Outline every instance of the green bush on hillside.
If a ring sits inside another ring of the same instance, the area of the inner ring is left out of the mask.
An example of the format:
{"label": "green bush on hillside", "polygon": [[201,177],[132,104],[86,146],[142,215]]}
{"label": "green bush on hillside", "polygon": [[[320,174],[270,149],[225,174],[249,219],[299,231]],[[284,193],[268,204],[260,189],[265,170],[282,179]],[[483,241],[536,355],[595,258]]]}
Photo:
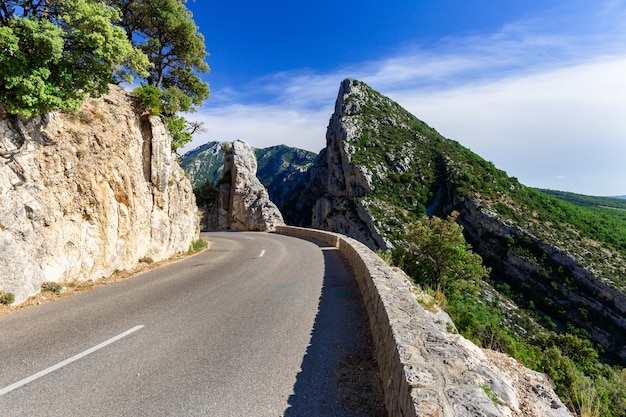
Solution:
{"label": "green bush on hillside", "polygon": [[459,298],[465,293],[475,294],[479,290],[482,279],[488,277],[489,270],[483,266],[481,257],[472,252],[470,246],[463,236],[462,227],[456,223],[457,213],[453,213],[445,220],[435,217],[429,218],[425,216],[408,226],[405,239],[406,245],[395,252],[394,257],[396,261],[417,283],[426,288],[439,289],[445,293],[447,297]]}
{"label": "green bush on hillside", "polygon": [[[570,325],[567,332],[558,332],[544,328],[536,321],[539,317],[536,312],[504,307],[508,302],[490,287],[487,281],[488,271],[482,264],[481,258],[473,253],[463,237],[462,228],[456,224],[456,214],[445,220],[425,217],[407,227],[406,245],[398,248],[393,253],[393,260],[418,284],[426,288],[435,288],[443,290],[445,297],[444,306],[462,335],[480,346],[509,354],[521,361],[527,367],[547,374],[556,383],[556,391],[570,409],[582,416],[626,417],[626,370],[609,366],[601,363],[598,348],[587,338],[588,334]],[[501,292],[507,293],[507,286],[502,284]]]}

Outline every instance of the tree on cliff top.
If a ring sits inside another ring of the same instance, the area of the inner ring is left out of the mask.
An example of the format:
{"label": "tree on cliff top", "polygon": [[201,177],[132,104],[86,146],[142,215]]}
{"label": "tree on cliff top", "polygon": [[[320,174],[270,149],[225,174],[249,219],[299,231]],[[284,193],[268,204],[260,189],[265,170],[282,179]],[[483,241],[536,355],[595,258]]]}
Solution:
{"label": "tree on cliff top", "polygon": [[114,24],[120,20],[119,13],[114,9],[94,0],[16,0],[0,2],[0,74],[0,99],[9,113],[30,116],[56,110],[77,110],[88,95],[96,97],[108,91],[108,84],[122,80],[131,81],[131,73],[147,76],[148,61],[143,53],[132,45],[125,36],[122,28]]}
{"label": "tree on cliff top", "polygon": [[192,111],[209,97],[209,86],[196,75],[209,71],[204,40],[183,0],[13,0],[0,2],[0,73],[5,76],[0,81],[0,99],[9,113],[30,116],[56,110],[77,110],[87,96],[96,97],[108,91],[108,84],[123,81],[131,82],[133,74],[145,81],[136,93],[150,113],[164,115],[173,138],[173,149],[190,142],[192,133],[201,127],[190,123],[176,113]]}
{"label": "tree on cliff top", "polygon": [[178,148],[191,140],[191,134],[200,127],[189,123],[176,113],[193,111],[209,97],[209,85],[196,74],[208,73],[209,67],[205,61],[208,54],[205,48],[204,38],[194,23],[192,13],[184,6],[185,0],[108,0],[108,4],[120,10],[122,16],[121,25],[124,29],[128,40],[145,53],[152,64],[144,83],[134,93],[142,102],[150,113],[164,115],[173,138],[172,148]]}

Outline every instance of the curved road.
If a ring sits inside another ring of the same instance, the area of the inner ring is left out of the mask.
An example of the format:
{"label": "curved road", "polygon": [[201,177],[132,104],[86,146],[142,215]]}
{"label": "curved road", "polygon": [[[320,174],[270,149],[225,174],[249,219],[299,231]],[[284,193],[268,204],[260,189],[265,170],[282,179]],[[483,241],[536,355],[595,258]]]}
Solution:
{"label": "curved road", "polygon": [[293,416],[364,416],[346,410],[337,395],[335,379],[341,359],[351,355],[369,355],[370,347],[360,301],[354,281],[336,250],[308,241],[281,235],[262,233],[210,233],[203,236],[211,242],[211,248],[203,253],[114,284],[9,315],[0,318],[0,416]]}

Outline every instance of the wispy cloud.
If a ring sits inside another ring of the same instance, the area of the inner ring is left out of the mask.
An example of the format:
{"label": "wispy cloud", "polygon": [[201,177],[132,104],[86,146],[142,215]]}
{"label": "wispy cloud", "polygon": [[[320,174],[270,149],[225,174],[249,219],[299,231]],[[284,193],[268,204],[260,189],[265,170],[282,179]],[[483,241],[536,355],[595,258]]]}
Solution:
{"label": "wispy cloud", "polygon": [[340,81],[347,77],[360,79],[395,100],[446,136],[457,140],[529,185],[547,188],[560,188],[591,194],[625,194],[626,165],[621,160],[626,154],[626,125],[623,121],[626,107],[626,33],[626,5],[624,1],[606,1],[574,16],[559,10],[506,25],[498,33],[441,39],[434,48],[408,44],[402,53],[372,61],[343,66],[332,72],[320,73],[309,70],[279,73],[253,80],[249,85],[213,92],[221,97],[191,117],[205,122],[208,131],[185,150],[209,140],[232,140],[242,138],[259,147],[284,143],[318,152],[325,144],[325,129],[332,111]]}

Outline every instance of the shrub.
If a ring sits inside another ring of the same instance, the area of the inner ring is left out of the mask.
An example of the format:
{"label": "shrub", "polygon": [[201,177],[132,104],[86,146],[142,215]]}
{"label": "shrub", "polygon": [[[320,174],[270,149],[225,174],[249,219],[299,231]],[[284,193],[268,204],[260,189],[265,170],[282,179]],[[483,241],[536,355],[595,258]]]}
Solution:
{"label": "shrub", "polygon": [[62,285],[58,283],[49,281],[45,282],[41,285],[41,291],[44,292],[51,292],[56,294],[60,294],[62,290]]}
{"label": "shrub", "polygon": [[200,251],[208,247],[208,243],[206,240],[202,239],[198,239],[191,243],[188,253],[195,253]]}
{"label": "shrub", "polygon": [[163,103],[160,89],[155,86],[148,85],[145,83],[141,83],[141,86],[134,89],[131,94],[139,100],[140,104],[147,113],[154,115],[161,114],[163,110]]}
{"label": "shrub", "polygon": [[407,247],[401,249],[395,253],[401,267],[419,284],[426,287],[441,290],[449,297],[457,297],[466,292],[476,293],[480,286],[480,281],[488,275],[488,270],[483,266],[481,257],[471,251],[470,246],[465,240],[461,227],[456,222],[457,213],[453,213],[446,221],[437,217],[429,218],[425,215],[418,221],[409,225],[406,237]]}
{"label": "shrub", "polygon": [[8,305],[13,303],[14,301],[14,294],[10,292],[8,292],[0,291],[0,304],[4,304]]}

